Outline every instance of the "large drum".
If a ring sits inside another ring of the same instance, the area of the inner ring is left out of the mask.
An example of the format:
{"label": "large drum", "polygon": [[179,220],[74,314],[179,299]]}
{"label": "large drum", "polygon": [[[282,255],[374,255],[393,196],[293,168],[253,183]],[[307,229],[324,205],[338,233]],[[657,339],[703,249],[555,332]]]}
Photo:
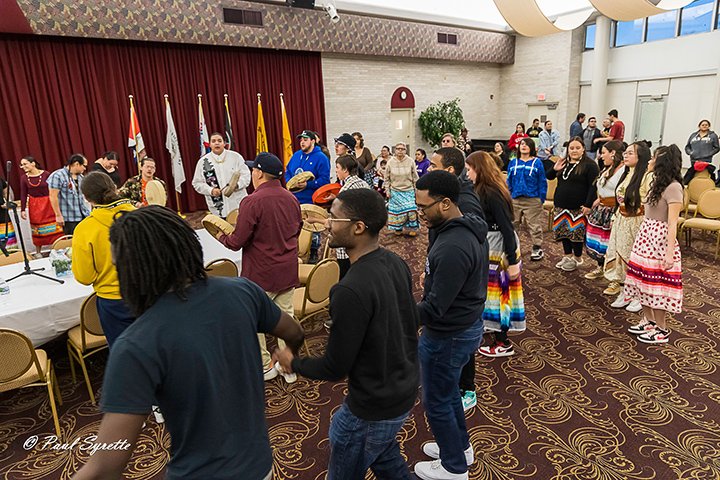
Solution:
{"label": "large drum", "polygon": [[233,225],[224,220],[216,215],[208,214],[202,220],[203,227],[214,237],[217,237],[218,234],[222,232],[226,235],[229,235],[233,233],[234,229]]}

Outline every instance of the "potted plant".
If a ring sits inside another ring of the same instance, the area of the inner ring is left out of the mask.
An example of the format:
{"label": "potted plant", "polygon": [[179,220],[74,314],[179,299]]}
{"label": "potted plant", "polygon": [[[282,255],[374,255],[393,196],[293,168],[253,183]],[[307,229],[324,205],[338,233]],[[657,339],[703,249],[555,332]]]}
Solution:
{"label": "potted plant", "polygon": [[442,136],[446,133],[451,133],[457,138],[465,125],[462,110],[459,105],[459,97],[449,101],[441,101],[426,108],[420,115],[418,121],[420,129],[423,139],[429,143],[432,147],[437,148],[440,146]]}

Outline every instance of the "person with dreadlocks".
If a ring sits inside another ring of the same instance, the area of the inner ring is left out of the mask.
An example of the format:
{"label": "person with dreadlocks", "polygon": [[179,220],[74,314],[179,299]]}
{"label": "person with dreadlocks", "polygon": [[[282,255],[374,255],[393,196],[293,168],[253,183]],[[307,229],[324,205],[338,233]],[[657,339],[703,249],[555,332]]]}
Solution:
{"label": "person with dreadlocks", "polygon": [[115,184],[110,176],[100,172],[92,172],[86,176],[81,184],[81,192],[92,208],[91,213],[80,222],[75,229],[72,241],[73,262],[72,269],[75,279],[81,284],[92,285],[97,297],[97,305],[98,315],[110,349],[120,334],[136,319],[122,299],[116,269],[112,259],[109,232],[115,216],[118,212],[134,210],[131,201],[120,197]]}
{"label": "person with dreadlocks", "polygon": [[264,389],[257,332],[270,333],[284,340],[295,354],[305,338],[298,323],[274,304],[260,287],[245,278],[208,277],[204,269],[202,247],[193,229],[175,213],[165,207],[149,206],[119,215],[110,229],[110,240],[118,274],[121,294],[137,319],[116,342],[110,354],[105,374],[101,407],[104,413],[96,443],[122,446],[116,449],[97,451],[73,479],[120,478],[131,455],[144,421],[156,401],[163,412],[172,441],[171,456],[167,469],[167,479],[196,478],[270,480],[273,460],[264,413]]}

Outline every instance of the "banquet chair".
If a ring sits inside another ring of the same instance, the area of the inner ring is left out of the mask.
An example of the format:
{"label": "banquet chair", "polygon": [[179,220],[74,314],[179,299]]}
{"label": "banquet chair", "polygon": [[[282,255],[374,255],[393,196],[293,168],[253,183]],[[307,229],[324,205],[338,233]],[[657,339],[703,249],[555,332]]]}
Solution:
{"label": "banquet chair", "polygon": [[21,251],[15,251],[10,253],[10,255],[6,257],[5,255],[0,254],[0,266],[9,265],[22,262],[24,261],[24,257]]}
{"label": "banquet chair", "polygon": [[689,183],[687,187],[688,197],[689,195],[689,203],[685,210],[684,216],[687,217],[688,214],[693,214],[696,210],[699,199],[702,194],[707,191],[715,188],[715,184],[711,178],[707,177],[694,177]]}
{"label": "banquet chair", "polygon": [[715,249],[715,258],[717,258],[720,247],[720,190],[716,189],[705,191],[699,198],[695,212],[693,217],[684,221],[680,227],[681,231],[688,231],[686,238],[689,246],[692,238],[691,235],[691,229],[697,229],[716,232],[717,237]]}
{"label": "banquet chair", "polygon": [[[293,302],[294,314],[300,323],[316,315],[321,312],[326,311],[329,304],[330,289],[339,282],[339,274],[340,272],[338,262],[334,259],[325,259],[314,265],[308,277],[304,287],[296,288],[294,292]],[[309,351],[306,343],[304,346],[306,354],[309,355]]]}
{"label": "banquet chair", "polygon": [[548,212],[548,230],[552,230],[553,215],[554,205],[554,195],[558,182],[557,178],[547,181],[548,186],[547,189],[546,201],[543,204],[543,209]]}
{"label": "banquet chair", "polygon": [[205,267],[205,271],[207,272],[209,276],[218,277],[238,277],[239,275],[237,264],[231,260],[227,259],[218,259],[211,262]]}
{"label": "banquet chair", "polygon": [[50,405],[57,437],[62,439],[56,404],[56,397],[58,404],[62,405],[62,398],[53,366],[45,351],[41,349],[35,349],[30,339],[22,333],[11,329],[0,328],[0,351],[2,355],[0,359],[0,393],[20,388],[40,386],[47,388]]}
{"label": "banquet chair", "polygon": [[[689,196],[688,192],[687,187],[683,187],[683,202],[682,207],[677,223],[677,238],[680,239],[682,230],[682,224],[688,219],[685,215],[689,204]],[[687,236],[689,229],[686,233],[686,244],[688,241]]]}
{"label": "banquet chair", "polygon": [[300,232],[298,239],[298,256],[300,263],[305,263],[309,259],[312,241],[312,231],[303,228]]}
{"label": "banquet chair", "polygon": [[80,314],[80,325],[73,328],[68,331],[67,349],[70,361],[71,373],[73,382],[77,381],[74,362],[75,360],[81,367],[92,404],[96,404],[95,398],[87,370],[85,359],[94,354],[109,347],[100,322],[97,306],[97,295],[94,293],[85,299],[81,307]]}
{"label": "banquet chair", "polygon": [[227,222],[234,226],[236,225],[239,212],[239,210],[237,209],[233,209],[235,210],[230,211],[227,216],[226,219]]}
{"label": "banquet chair", "polygon": [[[316,265],[314,264],[309,264],[299,263],[298,268],[299,268],[298,275],[299,280],[299,284],[304,286],[307,282],[310,273]],[[320,261],[329,257],[331,249],[329,245],[329,236],[325,242],[322,255]]]}
{"label": "banquet chair", "polygon": [[72,247],[72,235],[65,235],[60,237],[53,242],[52,246],[52,250],[56,250],[68,248]]}

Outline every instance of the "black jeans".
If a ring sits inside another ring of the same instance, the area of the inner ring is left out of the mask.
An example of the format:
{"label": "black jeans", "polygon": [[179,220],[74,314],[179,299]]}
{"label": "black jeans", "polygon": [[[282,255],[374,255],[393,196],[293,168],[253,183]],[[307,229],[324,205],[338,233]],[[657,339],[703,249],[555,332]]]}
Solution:
{"label": "black jeans", "polygon": [[573,256],[580,257],[583,251],[584,243],[580,242],[573,242],[568,239],[562,239],[563,250],[564,250],[565,255],[575,254]]}
{"label": "black jeans", "polygon": [[67,235],[73,235],[75,229],[80,222],[70,222],[66,221],[63,226],[63,232]]}

